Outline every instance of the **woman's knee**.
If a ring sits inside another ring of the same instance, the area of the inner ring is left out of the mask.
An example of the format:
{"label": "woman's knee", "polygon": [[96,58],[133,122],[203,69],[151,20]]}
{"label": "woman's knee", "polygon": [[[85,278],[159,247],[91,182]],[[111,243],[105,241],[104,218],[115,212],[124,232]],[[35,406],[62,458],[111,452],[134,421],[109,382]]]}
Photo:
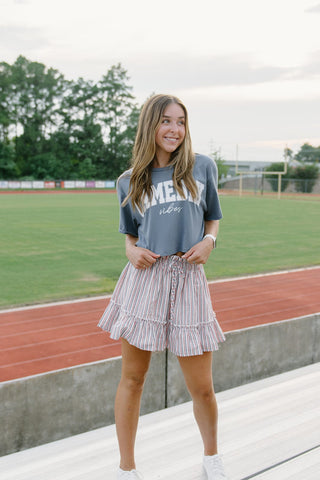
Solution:
{"label": "woman's knee", "polygon": [[151,352],[141,350],[134,346],[129,344],[126,340],[122,339],[122,366],[121,379],[120,383],[124,386],[129,390],[133,392],[141,392],[143,388],[150,363],[151,357]]}
{"label": "woman's knee", "polygon": [[209,385],[200,385],[194,388],[190,389],[189,388],[191,396],[194,401],[199,401],[202,403],[210,403],[215,400],[215,395],[214,390],[212,385],[208,384]]}
{"label": "woman's knee", "polygon": [[121,378],[121,382],[124,387],[129,390],[133,393],[137,392],[138,393],[142,392],[144,385],[146,377],[146,372],[126,372],[122,374]]}

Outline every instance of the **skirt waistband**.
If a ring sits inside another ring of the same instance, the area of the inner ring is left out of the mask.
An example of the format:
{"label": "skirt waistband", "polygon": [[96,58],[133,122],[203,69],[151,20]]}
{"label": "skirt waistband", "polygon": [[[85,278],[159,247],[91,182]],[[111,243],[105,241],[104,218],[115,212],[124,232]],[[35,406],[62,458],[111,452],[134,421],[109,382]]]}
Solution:
{"label": "skirt waistband", "polygon": [[[149,268],[157,268],[157,266],[168,271],[172,271],[176,270],[180,272],[180,274],[184,274],[187,272],[194,272],[204,267],[200,264],[191,264],[184,258],[178,255],[172,254],[174,255],[164,256],[157,259],[157,261]],[[148,269],[142,270],[147,271]]]}

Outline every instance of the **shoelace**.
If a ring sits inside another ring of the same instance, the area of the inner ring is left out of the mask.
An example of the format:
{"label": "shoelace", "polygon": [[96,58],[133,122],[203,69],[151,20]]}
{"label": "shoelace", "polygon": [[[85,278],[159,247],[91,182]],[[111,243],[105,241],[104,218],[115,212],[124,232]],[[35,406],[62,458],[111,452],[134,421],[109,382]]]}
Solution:
{"label": "shoelace", "polygon": [[224,470],[224,469],[221,458],[217,457],[213,457],[215,458],[207,459],[206,460],[206,464],[212,471],[212,473],[217,474],[225,475]]}

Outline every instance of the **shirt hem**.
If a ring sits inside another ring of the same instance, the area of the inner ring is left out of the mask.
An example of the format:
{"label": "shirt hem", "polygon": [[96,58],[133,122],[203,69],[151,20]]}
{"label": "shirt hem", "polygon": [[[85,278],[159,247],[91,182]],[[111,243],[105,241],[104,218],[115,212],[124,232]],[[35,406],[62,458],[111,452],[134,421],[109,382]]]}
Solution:
{"label": "shirt hem", "polygon": [[132,235],[133,236],[138,238],[138,234],[136,231],[135,233],[128,231],[123,231],[119,229],[119,233],[124,234]]}

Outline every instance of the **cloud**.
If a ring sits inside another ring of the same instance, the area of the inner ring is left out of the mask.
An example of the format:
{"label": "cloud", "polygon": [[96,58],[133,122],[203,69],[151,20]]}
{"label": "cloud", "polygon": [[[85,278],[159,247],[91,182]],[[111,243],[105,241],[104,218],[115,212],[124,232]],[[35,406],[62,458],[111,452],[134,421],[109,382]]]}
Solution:
{"label": "cloud", "polygon": [[27,50],[34,50],[49,45],[49,43],[45,36],[45,32],[44,32],[39,28],[32,28],[28,27],[11,25],[12,26],[6,26],[0,25],[0,43],[5,47],[7,51],[17,51],[21,53]]}
{"label": "cloud", "polygon": [[[104,55],[99,52],[92,51],[89,55],[83,51],[74,53],[71,57],[68,47],[61,51],[55,47],[55,53],[59,50],[58,61],[55,65],[68,77],[83,76],[97,81],[112,65],[120,62],[127,71],[130,78],[129,82],[143,97],[147,96],[153,91],[168,91],[216,86],[235,86],[259,84],[274,81],[295,75],[295,69],[269,66],[258,66],[250,56],[222,55],[201,56],[184,53],[148,53],[126,54],[115,57],[109,54]],[[50,64],[54,63],[55,59],[50,57]]]}
{"label": "cloud", "polygon": [[313,52],[309,57],[308,61],[305,62],[301,67],[297,69],[296,74],[297,77],[302,78],[306,77],[310,77],[310,75],[320,75],[320,50]]}
{"label": "cloud", "polygon": [[317,4],[313,6],[306,9],[305,10],[306,13],[320,13],[320,4]]}
{"label": "cloud", "polygon": [[[264,99],[254,102],[247,102],[244,98],[243,102],[225,102],[217,100],[213,101],[209,98],[198,99],[191,96],[188,98],[182,97],[188,109],[191,127],[191,134],[195,151],[206,153],[210,153],[210,138],[216,147],[222,146],[222,155],[227,159],[234,159],[236,144],[239,144],[239,159],[244,160],[251,160],[280,161],[286,144],[291,148],[295,149],[306,141],[316,145],[320,143],[318,110],[320,106],[320,99],[312,100],[281,100],[277,101]],[[278,154],[274,151],[275,146]]]}
{"label": "cloud", "polygon": [[241,57],[233,55],[223,56],[195,56],[184,54],[157,54],[152,56],[151,54],[139,57],[135,56],[131,59],[127,59],[124,63],[129,72],[133,80],[135,85],[153,85],[154,89],[170,90],[178,88],[198,88],[212,86],[229,86],[248,85],[273,81],[280,79],[292,74],[293,69],[269,66],[256,66],[251,58]]}

